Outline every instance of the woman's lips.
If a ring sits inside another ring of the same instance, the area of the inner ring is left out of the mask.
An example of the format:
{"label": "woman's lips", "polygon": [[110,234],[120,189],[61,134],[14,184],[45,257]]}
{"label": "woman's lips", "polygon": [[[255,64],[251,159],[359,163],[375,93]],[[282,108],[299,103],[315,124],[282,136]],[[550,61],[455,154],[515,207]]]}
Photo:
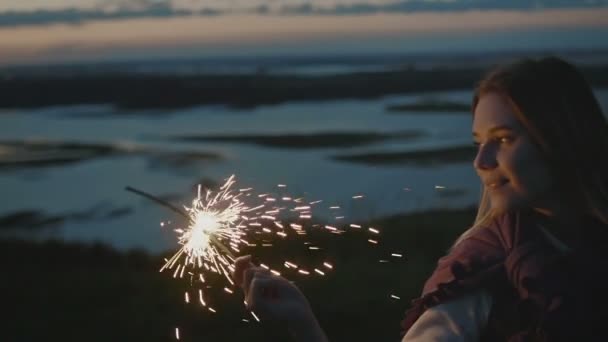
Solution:
{"label": "woman's lips", "polygon": [[509,182],[507,179],[502,179],[496,181],[488,182],[486,186],[490,189],[497,189]]}

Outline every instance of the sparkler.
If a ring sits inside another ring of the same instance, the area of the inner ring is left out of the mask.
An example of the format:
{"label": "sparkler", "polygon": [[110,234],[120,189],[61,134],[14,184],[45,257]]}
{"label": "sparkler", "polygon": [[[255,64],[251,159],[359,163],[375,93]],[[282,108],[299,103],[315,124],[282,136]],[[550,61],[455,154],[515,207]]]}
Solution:
{"label": "sparkler", "polygon": [[[281,223],[277,216],[283,211],[297,213],[299,219],[311,217],[312,205],[322,201],[316,201],[306,205],[301,198],[295,199],[285,196],[279,198],[295,205],[292,209],[284,206],[278,207],[275,199],[269,194],[262,194],[255,196],[262,203],[250,206],[246,205],[242,197],[250,192],[252,188],[234,190],[235,176],[231,175],[216,193],[209,190],[203,193],[200,184],[196,196],[189,207],[179,208],[143,191],[127,186],[126,190],[147,198],[177,213],[187,221],[187,227],[175,229],[180,247],[160,268],[160,272],[171,270],[174,278],[181,278],[189,274],[195,282],[206,283],[207,273],[215,273],[222,276],[234,287],[230,272],[234,270],[235,253],[239,253],[243,246],[256,246],[246,240],[248,233],[277,235],[284,239],[287,235],[286,227],[290,227],[298,235],[307,235],[303,225],[294,223]],[[199,298],[202,305],[214,312],[203,299],[203,292],[199,289]],[[274,246],[269,241],[259,244],[263,247]],[[298,274],[309,275],[308,271],[299,269]],[[223,291],[230,294],[234,292],[226,286]],[[190,303],[190,297],[186,292],[185,301]],[[274,275],[281,275],[277,270],[271,270]],[[280,188],[286,188],[281,183]]]}
{"label": "sparkler", "polygon": [[[190,207],[178,208],[154,196],[131,187],[125,189],[152,200],[172,210],[187,220],[188,224],[186,228],[174,229],[178,236],[178,242],[182,247],[161,267],[160,272],[174,269],[173,278],[182,278],[186,269],[199,273],[197,277],[202,284],[206,281],[203,273],[212,272],[223,275],[232,286],[234,284],[228,271],[233,271],[234,256],[233,252],[239,252],[239,246],[248,243],[243,237],[245,233],[242,222],[250,211],[260,209],[247,207],[239,198],[249,190],[235,192],[230,188],[235,184],[234,176],[231,176],[215,195],[209,190],[203,195],[199,184],[197,196]],[[203,306],[207,306],[200,291],[200,301]],[[216,312],[212,308],[208,307],[211,312]],[[186,293],[186,302],[190,301]],[[229,289],[225,292],[232,293]]]}
{"label": "sparkler", "polygon": [[[216,193],[209,190],[202,192],[199,184],[197,194],[190,205],[180,208],[140,190],[126,186],[126,190],[151,200],[173,211],[186,220],[186,227],[174,229],[180,248],[160,267],[160,272],[171,270],[174,278],[182,278],[189,275],[192,282],[199,284],[200,288],[184,295],[186,303],[198,303],[214,314],[215,309],[208,305],[203,288],[208,287],[210,274],[215,274],[226,279],[231,287],[221,285],[223,292],[231,295],[235,292],[230,288],[235,285],[230,274],[234,269],[235,253],[240,254],[241,248],[259,245],[263,247],[273,247],[272,240],[264,240],[259,244],[252,244],[247,239],[248,234],[259,234],[265,238],[283,240],[289,235],[301,236],[307,234],[303,219],[307,222],[311,222],[314,207],[322,200],[307,202],[302,198],[264,193],[256,196],[252,195],[252,188],[234,189],[235,176],[231,175]],[[318,268],[307,264],[308,270],[289,261],[281,261],[281,265],[295,274],[302,276],[324,276],[335,268],[325,260]],[[361,225],[344,223],[343,227],[326,224],[311,224],[321,231],[328,231],[332,233],[343,233],[345,228],[353,228],[357,231],[366,231],[376,236],[381,232],[373,227],[363,230]],[[281,219],[281,213],[289,213],[298,219],[297,223]],[[264,264],[260,265],[276,276],[281,276],[280,272]],[[319,251],[321,247],[307,246],[308,251]],[[330,211],[340,210],[340,206],[335,205],[328,207]],[[378,240],[368,239],[369,244],[378,244]],[[180,338],[179,328],[175,328],[176,339]],[[345,216],[335,216],[334,219],[342,221]],[[352,196],[354,200],[361,199],[363,195]],[[255,320],[259,319],[254,312],[250,312]],[[279,188],[286,188],[285,184],[279,184]],[[394,252],[393,257],[402,257]],[[161,222],[161,227],[167,226]]]}

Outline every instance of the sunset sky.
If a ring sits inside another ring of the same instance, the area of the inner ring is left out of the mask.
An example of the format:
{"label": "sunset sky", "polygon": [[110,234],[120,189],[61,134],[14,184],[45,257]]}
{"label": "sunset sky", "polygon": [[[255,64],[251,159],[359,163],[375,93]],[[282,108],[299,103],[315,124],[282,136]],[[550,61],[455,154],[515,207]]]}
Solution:
{"label": "sunset sky", "polygon": [[199,57],[223,55],[270,54],[406,53],[411,52],[499,50],[506,49],[591,48],[608,48],[608,0],[584,1],[562,0],[553,1],[493,0],[26,0],[1,0],[0,5],[0,64],[31,63],[173,57]]}

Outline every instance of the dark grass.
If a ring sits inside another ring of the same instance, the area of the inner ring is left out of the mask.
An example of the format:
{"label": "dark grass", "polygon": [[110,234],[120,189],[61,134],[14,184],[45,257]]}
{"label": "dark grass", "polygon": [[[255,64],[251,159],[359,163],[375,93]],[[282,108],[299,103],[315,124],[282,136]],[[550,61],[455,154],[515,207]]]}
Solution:
{"label": "dark grass", "polygon": [[106,145],[68,142],[26,141],[0,141],[0,147],[8,148],[10,153],[6,154],[0,158],[0,170],[5,169],[33,168],[53,166],[58,166],[75,163],[96,158],[121,155],[126,153],[117,147]]}
{"label": "dark grass", "polygon": [[82,223],[86,222],[110,220],[129,215],[134,211],[130,206],[112,207],[106,206],[103,202],[89,208],[77,211],[50,214],[42,210],[36,209],[23,209],[6,213],[0,216],[0,231],[18,231],[22,230],[29,231],[34,231],[59,227],[68,222],[73,222]]}
{"label": "dark grass", "polygon": [[470,161],[474,159],[476,151],[475,146],[457,146],[438,149],[401,152],[379,152],[373,153],[351,154],[337,155],[332,157],[334,160],[346,162],[370,165],[412,165],[429,167],[454,163],[458,163]]}
{"label": "dark grass", "polygon": [[179,136],[170,138],[170,140],[192,142],[210,142],[233,143],[244,143],[267,147],[299,149],[326,148],[337,147],[353,147],[367,145],[382,142],[388,140],[414,140],[422,137],[425,133],[418,131],[405,131],[399,133],[389,134],[369,132],[331,132],[321,133],[299,134],[255,135],[218,135],[214,136],[190,135]]}
{"label": "dark grass", "polygon": [[[184,290],[189,289],[187,282],[171,278],[170,274],[157,272],[164,256],[155,256],[139,251],[119,252],[102,245],[87,245],[52,242],[38,243],[4,239],[0,241],[0,254],[4,263],[4,275],[0,285],[5,312],[2,331],[4,341],[173,341],[174,328],[179,325],[183,341],[281,341],[290,340],[281,322],[245,323],[240,320],[245,317],[253,321],[243,309],[240,292],[233,296],[221,292],[209,299],[218,311],[216,315],[202,309],[200,305],[184,303]],[[381,230],[380,245],[375,246],[368,243],[369,234],[362,231],[341,235],[318,233],[305,238],[324,248],[316,256],[309,251],[295,252],[294,242],[301,246],[302,240],[288,241],[273,248],[255,248],[245,251],[254,254],[259,261],[269,264],[288,255],[298,259],[312,261],[321,257],[330,259],[337,267],[324,278],[291,276],[307,295],[320,321],[332,341],[398,341],[400,329],[399,323],[411,299],[416,297],[439,257],[444,254],[454,240],[474,219],[473,209],[461,210],[444,210],[390,217],[370,224]],[[403,252],[405,259],[392,258],[390,263],[379,263],[378,259],[391,259],[387,255],[396,251]],[[402,300],[389,299],[390,294],[397,294]]]}
{"label": "dark grass", "polygon": [[148,156],[150,168],[185,168],[191,166],[198,166],[202,163],[221,161],[224,157],[217,153],[199,151],[169,152],[144,148],[126,148],[119,145],[105,144],[95,144],[66,141],[10,141],[0,141],[0,148],[4,148],[8,151],[0,157],[0,171],[54,167],[77,163],[102,158],[128,156],[141,155]]}
{"label": "dark grass", "polygon": [[463,113],[469,113],[471,109],[471,105],[462,103],[442,100],[424,100],[416,103],[397,105],[393,105],[386,107],[387,111],[395,113],[405,113],[409,114],[416,113],[438,112],[445,113],[445,112],[462,114]]}

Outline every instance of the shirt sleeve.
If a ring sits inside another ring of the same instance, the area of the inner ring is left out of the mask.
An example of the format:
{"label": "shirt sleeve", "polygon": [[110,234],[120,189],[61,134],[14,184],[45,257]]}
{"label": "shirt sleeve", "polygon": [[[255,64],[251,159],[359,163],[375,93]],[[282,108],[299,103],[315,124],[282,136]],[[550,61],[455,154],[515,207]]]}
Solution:
{"label": "shirt sleeve", "polygon": [[403,338],[401,342],[434,342],[438,341],[447,342],[471,342],[479,340],[481,332],[486,325],[488,320],[492,303],[492,299],[490,295],[487,291],[481,290],[476,292],[472,293],[427,309],[416,321],[411,327]]}

